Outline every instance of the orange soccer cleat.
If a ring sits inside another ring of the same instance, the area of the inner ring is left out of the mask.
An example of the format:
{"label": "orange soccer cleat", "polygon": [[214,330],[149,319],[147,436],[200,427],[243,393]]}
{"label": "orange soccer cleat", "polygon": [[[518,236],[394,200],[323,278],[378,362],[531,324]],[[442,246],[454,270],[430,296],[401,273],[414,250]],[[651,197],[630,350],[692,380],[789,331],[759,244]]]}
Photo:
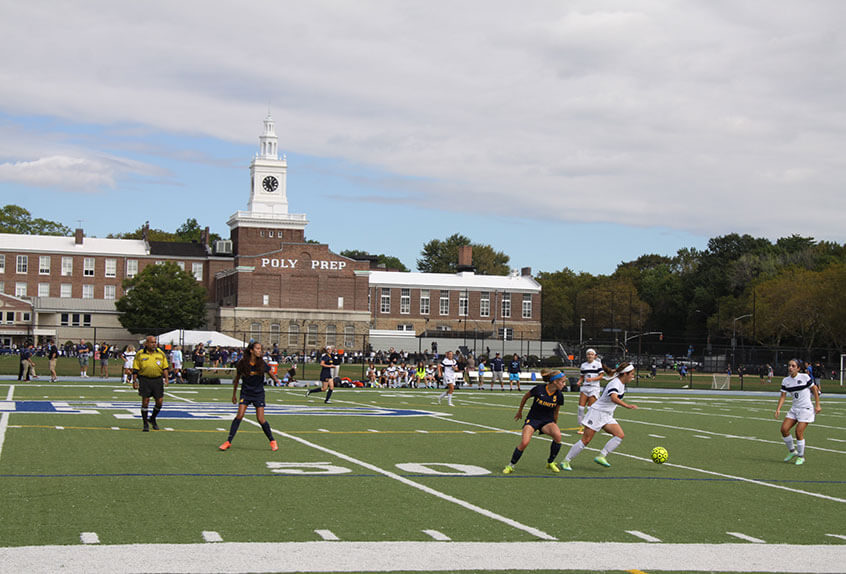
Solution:
{"label": "orange soccer cleat", "polygon": [[228,450],[231,446],[231,445],[230,441],[227,440],[219,446],[219,450],[224,451]]}
{"label": "orange soccer cleat", "polygon": [[270,443],[270,447],[272,451],[277,451],[278,449],[278,445],[276,440],[271,440]]}

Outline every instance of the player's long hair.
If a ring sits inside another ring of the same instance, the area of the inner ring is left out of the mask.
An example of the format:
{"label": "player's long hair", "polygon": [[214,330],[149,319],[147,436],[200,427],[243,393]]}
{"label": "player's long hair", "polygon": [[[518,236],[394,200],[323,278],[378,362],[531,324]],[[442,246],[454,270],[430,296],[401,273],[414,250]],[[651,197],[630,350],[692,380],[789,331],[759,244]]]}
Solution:
{"label": "player's long hair", "polygon": [[256,358],[256,362],[252,370],[250,362],[252,355],[252,351],[256,344],[261,344],[255,341],[254,341],[249,343],[244,352],[243,355],[236,365],[236,372],[243,377],[244,376],[248,376],[253,369],[263,373],[265,372],[265,362],[262,356]]}
{"label": "player's long hair", "polygon": [[632,364],[629,362],[621,362],[616,368],[608,366],[603,363],[602,368],[605,373],[605,378],[610,380],[619,375],[625,368],[630,366]]}
{"label": "player's long hair", "polygon": [[552,377],[562,372],[560,370],[544,369],[540,373],[543,381],[548,383]]}

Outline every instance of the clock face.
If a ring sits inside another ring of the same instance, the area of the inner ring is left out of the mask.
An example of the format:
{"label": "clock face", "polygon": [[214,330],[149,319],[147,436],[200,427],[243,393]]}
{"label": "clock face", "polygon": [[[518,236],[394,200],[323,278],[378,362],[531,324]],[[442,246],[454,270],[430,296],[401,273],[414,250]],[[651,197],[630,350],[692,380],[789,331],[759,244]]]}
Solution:
{"label": "clock face", "polygon": [[268,176],[263,179],[262,184],[264,190],[268,192],[274,192],[278,187],[278,180],[273,176]]}

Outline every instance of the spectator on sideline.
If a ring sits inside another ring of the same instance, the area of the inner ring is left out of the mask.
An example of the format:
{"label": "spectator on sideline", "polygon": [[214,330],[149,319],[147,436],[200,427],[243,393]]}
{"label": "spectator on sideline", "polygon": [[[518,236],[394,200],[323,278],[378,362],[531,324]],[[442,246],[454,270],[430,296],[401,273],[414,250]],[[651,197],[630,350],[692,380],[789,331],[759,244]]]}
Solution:
{"label": "spectator on sideline", "polygon": [[48,349],[47,354],[50,373],[50,382],[56,382],[57,380],[56,367],[57,359],[59,355],[59,350],[52,339],[48,342]]}
{"label": "spectator on sideline", "polygon": [[87,369],[88,371],[89,352],[89,348],[84,339],[81,339],[79,344],[76,347],[77,356],[80,368],[80,376],[87,379],[88,375]]}
{"label": "spectator on sideline", "polygon": [[172,371],[174,375],[176,381],[180,383],[184,383],[181,373],[183,360],[183,354],[180,345],[175,345],[171,353]]}
{"label": "spectator on sideline", "polygon": [[108,378],[109,374],[109,363],[108,363],[110,352],[110,347],[106,341],[101,343],[99,350],[100,376],[102,378]]}
{"label": "spectator on sideline", "polygon": [[491,382],[491,390],[493,391],[494,382],[498,381],[502,391],[504,391],[503,374],[504,361],[501,357],[499,352],[496,352],[494,358],[490,360],[490,367],[492,375]]}

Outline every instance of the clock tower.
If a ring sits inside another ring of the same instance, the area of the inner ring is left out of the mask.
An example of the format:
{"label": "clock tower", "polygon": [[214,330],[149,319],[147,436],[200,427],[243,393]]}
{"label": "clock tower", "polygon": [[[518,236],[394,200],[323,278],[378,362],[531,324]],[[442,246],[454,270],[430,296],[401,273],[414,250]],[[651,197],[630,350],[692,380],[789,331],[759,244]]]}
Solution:
{"label": "clock tower", "polygon": [[251,185],[247,211],[236,211],[227,221],[236,256],[254,253],[260,253],[279,248],[281,242],[304,242],[304,230],[308,222],[305,214],[292,214],[288,212],[286,181],[287,173],[287,162],[284,156],[280,159],[278,151],[278,140],[275,130],[273,119],[269,113],[264,120],[264,129],[259,138],[259,151],[252,160],[250,167]]}

